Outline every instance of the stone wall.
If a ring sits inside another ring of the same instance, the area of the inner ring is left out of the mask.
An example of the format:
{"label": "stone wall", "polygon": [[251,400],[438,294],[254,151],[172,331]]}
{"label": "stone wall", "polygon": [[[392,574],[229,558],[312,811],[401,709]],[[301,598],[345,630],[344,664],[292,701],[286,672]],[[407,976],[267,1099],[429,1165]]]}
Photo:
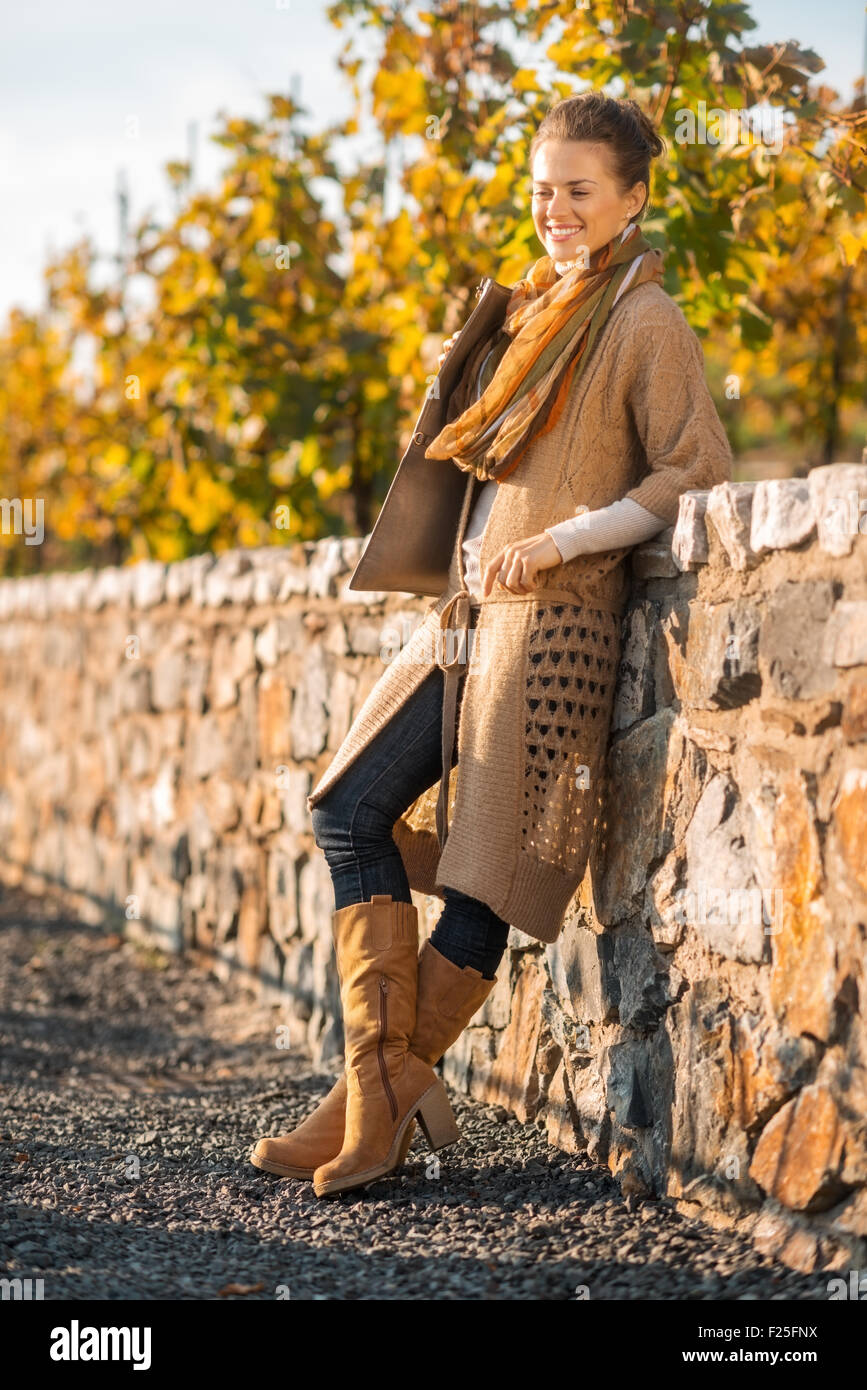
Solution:
{"label": "stone wall", "polygon": [[[444,1063],[450,1083],[545,1127],[552,1143],[606,1162],[627,1193],[665,1195],[700,1206],[709,1220],[742,1223],[758,1244],[801,1269],[867,1262],[867,1036],[864,969],[867,898],[867,466],[837,465],[795,480],[726,485],[683,496],[677,526],[632,552],[633,592],[627,614],[607,774],[606,810],[588,870],[558,941],[547,948],[513,931],[496,990]],[[186,561],[0,582],[2,877],[37,891],[58,888],[88,920],[125,929],[172,950],[187,949],[281,1006],[277,1018],[324,1064],[337,1057],[342,1040],[330,932],[333,897],[325,860],[313,841],[305,800],[395,646],[420,620],[429,598],[352,592],[346,586],[364,541],[334,539],[284,550],[238,551]],[[436,921],[440,900],[416,898],[425,931]]]}

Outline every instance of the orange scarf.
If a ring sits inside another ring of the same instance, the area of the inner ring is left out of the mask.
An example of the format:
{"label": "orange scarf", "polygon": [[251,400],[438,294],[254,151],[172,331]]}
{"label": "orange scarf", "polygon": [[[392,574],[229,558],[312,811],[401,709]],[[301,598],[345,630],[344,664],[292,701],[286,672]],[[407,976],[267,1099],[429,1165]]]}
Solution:
{"label": "orange scarf", "polygon": [[636,257],[644,256],[626,291],[649,280],[663,283],[663,256],[651,247],[637,227],[624,241],[619,235],[590,256],[589,268],[580,264],[558,276],[553,259],[543,255],[513,288],[501,330],[473,353],[464,370],[464,393],[456,398],[464,406],[480,360],[494,343],[482,380],[487,382],[481,396],[446,424],[424,452],[428,459],[453,459],[457,466],[483,480],[502,479],[514,470],[532,440],[553,427],[563,408],[571,385],[584,368],[596,339],[613,306],[617,292]]}

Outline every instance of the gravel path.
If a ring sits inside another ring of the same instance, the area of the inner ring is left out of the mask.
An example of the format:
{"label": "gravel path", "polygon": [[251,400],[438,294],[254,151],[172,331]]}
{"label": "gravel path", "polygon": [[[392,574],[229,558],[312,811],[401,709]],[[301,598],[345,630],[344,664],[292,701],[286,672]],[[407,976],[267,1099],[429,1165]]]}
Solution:
{"label": "gravel path", "polygon": [[49,914],[46,905],[7,890],[0,898],[0,1172],[5,1212],[0,1247],[2,1275],[44,1279],[44,1299],[355,1299],[574,1300],[582,1284],[594,1300],[826,1299],[826,1275],[800,1275],[757,1253],[746,1241],[681,1216],[667,1203],[624,1202],[607,1170],[549,1147],[543,1133],[496,1110],[452,1095],[464,1141],[440,1154],[440,1174],[419,1135],[403,1172],[361,1192],[320,1202],[309,1185],[275,1178],[254,1169],[246,1159],[255,1137],[297,1124],[333,1083],[302,1055],[276,1049],[273,1012],[232,996],[231,989],[189,965]]}

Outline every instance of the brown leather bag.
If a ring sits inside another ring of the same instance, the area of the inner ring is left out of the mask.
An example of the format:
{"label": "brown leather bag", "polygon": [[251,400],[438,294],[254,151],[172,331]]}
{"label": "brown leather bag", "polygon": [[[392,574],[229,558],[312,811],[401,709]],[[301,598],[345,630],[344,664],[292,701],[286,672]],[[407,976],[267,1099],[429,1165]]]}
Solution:
{"label": "brown leather bag", "polygon": [[477,301],[427,394],[408,447],[401,460],[368,541],[348,584],[351,590],[399,591],[419,595],[440,595],[447,586],[449,567],[469,475],[450,460],[425,459],[424,451],[446,423],[449,400],[461,378],[463,368],[477,343],[495,333],[502,324],[512,289],[486,277],[477,289]]}

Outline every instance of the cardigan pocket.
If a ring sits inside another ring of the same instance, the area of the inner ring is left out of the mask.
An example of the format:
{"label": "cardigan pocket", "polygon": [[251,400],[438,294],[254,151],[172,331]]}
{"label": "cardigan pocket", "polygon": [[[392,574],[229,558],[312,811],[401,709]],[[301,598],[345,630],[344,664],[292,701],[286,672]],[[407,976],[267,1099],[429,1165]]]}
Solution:
{"label": "cardigan pocket", "polygon": [[599,807],[619,654],[619,621],[611,613],[579,603],[552,602],[539,599],[533,601],[524,667],[524,762],[520,812],[520,849],[531,858],[552,864],[566,872],[583,874]]}

